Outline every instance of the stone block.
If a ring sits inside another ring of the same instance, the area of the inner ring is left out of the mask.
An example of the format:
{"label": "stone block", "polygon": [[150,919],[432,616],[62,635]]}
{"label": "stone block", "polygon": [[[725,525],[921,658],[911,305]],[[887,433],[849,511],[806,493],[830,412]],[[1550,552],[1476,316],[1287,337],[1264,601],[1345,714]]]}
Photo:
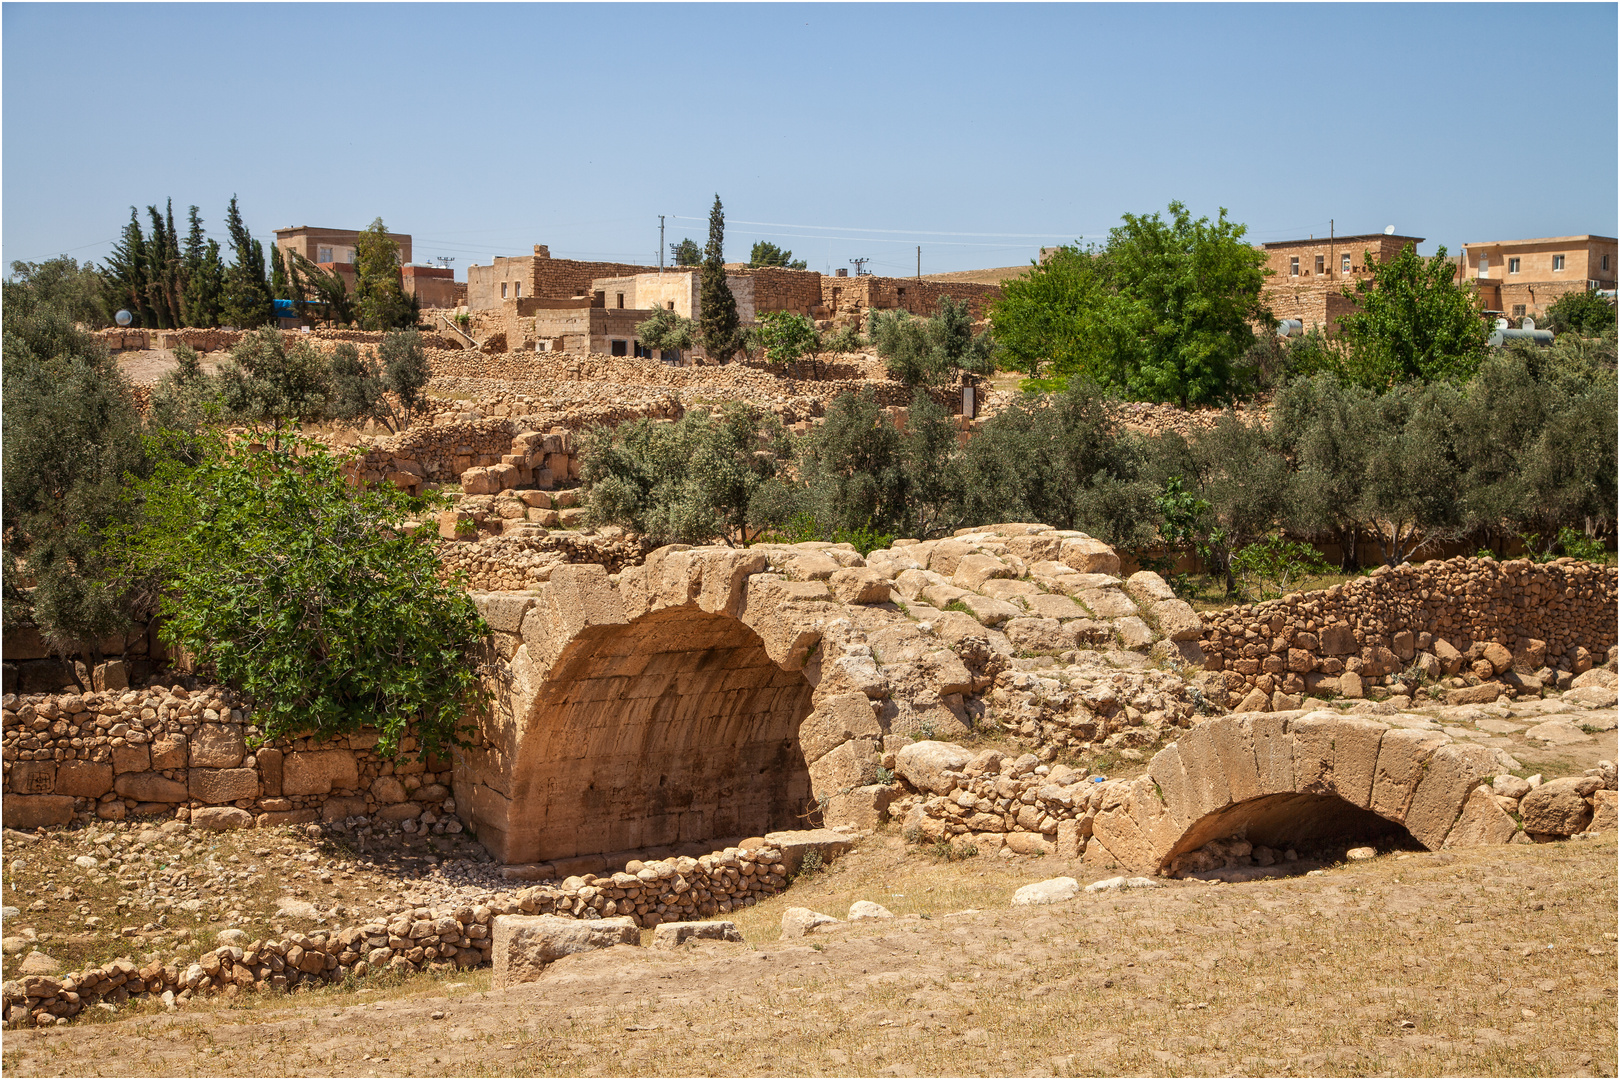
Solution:
{"label": "stone block", "polygon": [[1013,570],[999,559],[987,554],[974,553],[965,556],[959,560],[951,580],[958,587],[975,591],[981,590],[988,580],[995,578],[1012,578],[1017,576]]}
{"label": "stone block", "polygon": [[877,570],[863,567],[851,567],[836,569],[828,579],[834,599],[844,604],[875,604],[889,601],[893,589],[891,581]]}
{"label": "stone block", "polygon": [[1472,704],[1486,704],[1496,701],[1503,691],[1502,685],[1495,682],[1483,682],[1476,686],[1458,688],[1447,691],[1446,698],[1447,705],[1454,706]]}
{"label": "stone block", "polygon": [[375,820],[391,823],[401,822],[409,818],[419,817],[422,813],[422,806],[415,802],[405,802],[381,807],[376,812],[374,816]]}
{"label": "stone block", "polygon": [[188,785],[191,798],[212,804],[230,803],[242,799],[256,799],[260,794],[258,772],[251,768],[216,769],[194,768],[188,772]]}
{"label": "stone block", "polygon": [[678,922],[662,923],[654,928],[651,946],[655,948],[675,948],[689,941],[709,941],[742,942],[743,938],[733,922],[716,920],[700,922]]}
{"label": "stone block", "polygon": [[630,917],[584,920],[552,916],[500,915],[493,920],[492,935],[493,986],[498,989],[537,980],[549,964],[565,956],[620,945],[639,946],[640,930]]}
{"label": "stone block", "polygon": [[1114,628],[1123,648],[1130,651],[1145,651],[1153,644],[1155,637],[1150,627],[1140,618],[1134,615],[1115,620]]}
{"label": "stone block", "polygon": [[1100,573],[1118,576],[1120,570],[1119,558],[1112,548],[1100,541],[1090,537],[1066,537],[1061,545],[1059,561],[1081,573]]}
{"label": "stone block", "polygon": [[1600,789],[1593,793],[1593,816],[1588,826],[1588,831],[1594,832],[1615,830],[1620,822],[1617,822],[1617,792],[1610,789]]}
{"label": "stone block", "polygon": [[873,784],[858,787],[829,797],[823,815],[824,824],[829,827],[850,827],[863,830],[876,829],[887,816],[888,805],[901,793],[895,786]]}
{"label": "stone block", "polygon": [[1075,878],[1064,876],[1022,886],[1015,891],[1011,903],[1015,905],[1045,905],[1063,902],[1075,898],[1080,892],[1080,884]]}
{"label": "stone block", "polygon": [[896,755],[896,772],[918,790],[935,794],[947,794],[959,785],[964,771],[972,760],[972,755],[956,744],[934,741],[920,741],[901,748]]}
{"label": "stone block", "polygon": [[247,811],[234,807],[204,807],[192,810],[190,820],[192,827],[198,829],[218,831],[253,827],[255,818]]}
{"label": "stone block", "polygon": [[1022,607],[1007,601],[993,599],[976,593],[967,593],[959,598],[962,604],[967,607],[975,619],[985,626],[997,626],[1011,619],[1023,616],[1025,611]]}
{"label": "stone block", "polygon": [[119,774],[115,780],[114,789],[122,798],[139,802],[174,804],[186,801],[189,797],[187,785],[154,772]]}
{"label": "stone block", "polygon": [[809,765],[808,769],[813,789],[816,793],[829,795],[870,784],[876,779],[876,772],[881,758],[876,738],[850,738]]}
{"label": "stone block", "polygon": [[852,738],[881,736],[882,729],[865,694],[852,692],[823,696],[814,709],[800,725],[799,738],[806,763],[810,764]]}
{"label": "stone block", "polygon": [[12,791],[21,794],[35,794],[44,795],[56,793],[57,766],[53,761],[20,761],[13,764],[8,780],[8,788]]}
{"label": "stone block", "polygon": [[[111,764],[83,761],[61,762],[56,771],[55,792],[59,794],[90,798],[98,798],[112,790],[114,775]],[[16,777],[16,766],[13,766],[13,777]]]}
{"label": "stone block", "polygon": [[74,798],[67,795],[26,795],[9,793],[4,795],[2,807],[5,827],[15,829],[33,829],[51,825],[68,824],[73,820]]}
{"label": "stone block", "polygon": [[1158,600],[1152,605],[1151,612],[1161,634],[1173,642],[1196,641],[1201,637],[1204,628],[1202,621],[1189,603],[1179,599],[1171,598]]}
{"label": "stone block", "polygon": [[150,767],[156,770],[185,769],[189,759],[189,740],[183,733],[175,732],[156,735],[150,745]]}
{"label": "stone block", "polygon": [[152,768],[150,748],[148,743],[112,746],[112,762],[115,773],[131,773],[146,772]]}
{"label": "stone block", "polygon": [[370,792],[373,799],[382,804],[392,804],[406,801],[406,792],[402,783],[394,776],[381,776],[372,782]]}
{"label": "stone block", "polygon": [[1483,650],[1480,658],[1490,663],[1493,673],[1499,675],[1511,667],[1513,658],[1512,653],[1504,646],[1496,642],[1487,642]]}
{"label": "stone block", "polygon": [[1379,745],[1379,755],[1370,796],[1369,809],[1391,821],[1404,822],[1418,784],[1425,774],[1426,764],[1435,751],[1450,741],[1441,733],[1408,728],[1392,728],[1384,733]]}
{"label": "stone block", "polygon": [[352,752],[344,750],[290,752],[286,755],[282,764],[282,795],[326,794],[336,788],[355,789],[359,781],[356,761]]}
{"label": "stone block", "polygon": [[246,748],[242,726],[229,724],[201,724],[190,739],[190,763],[193,768],[234,768],[241,763],[246,754]]}
{"label": "stone block", "polygon": [[1488,747],[1448,743],[1435,750],[1417,787],[1404,823],[1414,838],[1430,850],[1438,850],[1456,820],[1463,805],[1475,787],[1498,772],[1494,749]]}
{"label": "stone block", "polygon": [[1568,836],[1586,830],[1594,814],[1586,798],[1599,790],[1601,779],[1594,777],[1566,777],[1543,783],[1520,798],[1520,814],[1525,831],[1562,836]]}
{"label": "stone block", "polygon": [[1452,848],[1507,844],[1517,830],[1517,826],[1511,817],[1501,808],[1489,787],[1481,785],[1471,793],[1457,821],[1444,841],[1444,848]]}
{"label": "stone block", "polygon": [[1001,628],[1015,649],[1022,651],[1054,653],[1064,651],[1075,647],[1073,635],[1066,632],[1062,624],[1055,618],[1040,618],[1020,617],[1007,620]]}
{"label": "stone block", "polygon": [[781,939],[792,939],[806,936],[820,928],[838,925],[841,921],[835,917],[801,907],[789,907],[784,911],[781,922]]}

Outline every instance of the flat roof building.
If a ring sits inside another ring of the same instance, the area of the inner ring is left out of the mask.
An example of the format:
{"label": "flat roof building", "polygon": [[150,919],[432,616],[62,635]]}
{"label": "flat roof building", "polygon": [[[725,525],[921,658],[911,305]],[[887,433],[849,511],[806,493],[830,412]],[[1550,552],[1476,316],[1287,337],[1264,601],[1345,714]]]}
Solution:
{"label": "flat roof building", "polygon": [[1461,258],[1465,279],[1475,283],[1487,312],[1515,317],[1539,316],[1559,297],[1573,291],[1610,291],[1616,288],[1616,263],[1620,256],[1616,238],[1585,234],[1581,235],[1464,244]]}

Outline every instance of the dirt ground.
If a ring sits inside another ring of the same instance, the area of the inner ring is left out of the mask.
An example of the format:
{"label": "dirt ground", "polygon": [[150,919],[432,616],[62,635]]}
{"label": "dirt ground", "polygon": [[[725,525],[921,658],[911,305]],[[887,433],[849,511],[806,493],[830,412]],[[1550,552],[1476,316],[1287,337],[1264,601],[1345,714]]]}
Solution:
{"label": "dirt ground", "polygon": [[[171,1015],[154,1004],[53,1029],[5,1032],[2,1064],[7,1075],[1022,1075],[1347,1074],[1616,1075],[1616,836],[1435,854],[1395,852],[1307,876],[1231,885],[1179,881],[1153,889],[1087,894],[1051,907],[1010,907],[1017,886],[1066,873],[1087,882],[1098,874],[1048,858],[979,857],[946,863],[882,831],[829,869],[734,917],[746,941],[689,945],[674,951],[622,947],[560,960],[536,983],[494,992],[485,970],[297,994],[202,1001]],[[884,904],[896,918],[850,923],[794,941],[778,940],[781,912],[794,905],[842,916],[860,898]]]}

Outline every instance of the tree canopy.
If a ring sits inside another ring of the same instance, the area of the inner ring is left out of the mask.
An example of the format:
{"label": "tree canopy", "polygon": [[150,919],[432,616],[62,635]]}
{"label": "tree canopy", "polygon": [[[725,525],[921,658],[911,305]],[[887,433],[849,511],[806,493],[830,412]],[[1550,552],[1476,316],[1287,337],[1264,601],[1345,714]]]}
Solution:
{"label": "tree canopy", "polygon": [[703,249],[694,241],[688,237],[677,243],[673,243],[669,245],[670,252],[674,265],[678,267],[691,267],[701,265],[703,258]]}
{"label": "tree canopy", "polygon": [[1170,203],[1167,217],[1126,214],[1101,251],[1064,247],[1047,264],[1033,266],[1025,278],[1006,282],[1002,300],[991,310],[992,325],[1010,366],[1047,381],[1042,386],[1055,389],[1077,374],[1133,398],[1191,405],[1227,401],[1244,388],[1239,361],[1256,341],[1251,323],[1270,321],[1259,295],[1265,274],[1264,255],[1243,241],[1247,227],[1228,221],[1223,207],[1216,220],[1194,218],[1180,202]]}
{"label": "tree canopy", "polygon": [[807,264],[805,260],[793,260],[791,251],[782,249],[767,241],[758,241],[752,246],[749,267],[779,267],[800,270],[806,269]]}
{"label": "tree canopy", "polygon": [[988,331],[973,335],[971,309],[966,301],[957,302],[941,294],[934,314],[924,321],[903,311],[873,312],[869,320],[869,332],[874,348],[884,360],[889,376],[910,386],[937,386],[955,381],[961,373],[988,375],[994,371],[995,342]]}
{"label": "tree canopy", "polygon": [[414,295],[407,296],[402,289],[399,248],[379,216],[360,234],[356,246],[356,278],[354,309],[362,328],[370,330],[388,330],[415,326],[420,316],[419,303]]}
{"label": "tree canopy", "polygon": [[1406,381],[1462,380],[1471,376],[1484,356],[1489,330],[1481,315],[1478,297],[1472,285],[1459,280],[1455,262],[1447,258],[1443,245],[1431,259],[1419,257],[1414,244],[1406,244],[1396,258],[1381,264],[1368,252],[1365,262],[1371,273],[1343,293],[1357,302],[1357,309],[1339,320],[1348,360],[1343,376],[1364,386],[1383,387]]}

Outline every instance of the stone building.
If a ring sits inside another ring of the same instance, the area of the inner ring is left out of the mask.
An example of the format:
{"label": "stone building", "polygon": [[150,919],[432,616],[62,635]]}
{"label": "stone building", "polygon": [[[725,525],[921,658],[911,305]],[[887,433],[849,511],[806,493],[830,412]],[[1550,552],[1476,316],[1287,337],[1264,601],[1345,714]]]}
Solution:
{"label": "stone building", "polygon": [[1571,291],[1613,291],[1616,287],[1616,262],[1620,255],[1615,238],[1587,235],[1472,243],[1463,246],[1462,261],[1465,278],[1476,284],[1487,313],[1518,317],[1543,315],[1547,307],[1561,296]]}
{"label": "stone building", "polygon": [[1370,276],[1369,255],[1378,263],[1388,263],[1407,245],[1423,244],[1423,238],[1384,233],[1270,242],[1259,246],[1267,257],[1268,275],[1261,295],[1277,320],[1298,319],[1307,331],[1316,326],[1331,334],[1337,332],[1339,320],[1357,305],[1342,293]]}
{"label": "stone building", "polygon": [[[276,245],[286,259],[291,253],[298,253],[325,270],[338,272],[351,291],[356,285],[355,261],[360,232],[355,230],[330,229],[306,226],[299,226],[275,230]],[[412,256],[412,243],[410,234],[389,233],[398,245],[400,266],[410,265]],[[428,304],[424,296],[424,306],[439,306]]]}
{"label": "stone building", "polygon": [[401,280],[403,291],[418,298],[422,309],[439,308],[454,308],[465,302],[466,286],[454,280],[454,271],[447,267],[424,266],[415,264],[406,264],[401,267]]}

